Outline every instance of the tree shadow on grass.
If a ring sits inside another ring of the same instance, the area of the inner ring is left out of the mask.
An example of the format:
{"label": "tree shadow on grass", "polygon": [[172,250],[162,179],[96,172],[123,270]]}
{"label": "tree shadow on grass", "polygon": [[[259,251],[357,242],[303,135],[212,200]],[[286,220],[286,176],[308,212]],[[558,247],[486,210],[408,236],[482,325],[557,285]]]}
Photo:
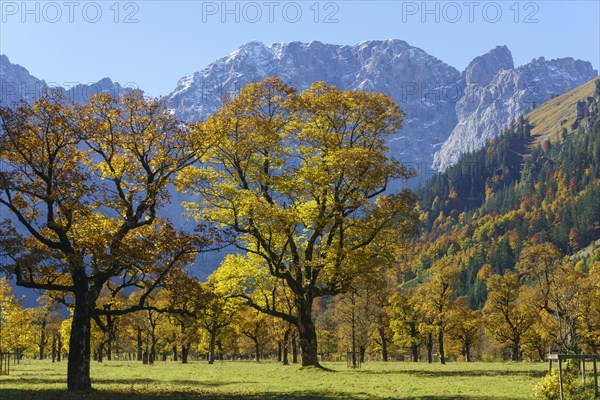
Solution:
{"label": "tree shadow on grass", "polygon": [[[55,378],[47,378],[25,377],[19,376],[17,381],[23,384],[34,385],[62,384],[66,383],[65,382],[65,376],[58,376]],[[2,399],[2,396],[0,396],[0,399]]]}
{"label": "tree shadow on grass", "polygon": [[423,377],[431,377],[435,378],[444,377],[490,377],[513,376],[529,376],[533,378],[541,378],[547,375],[547,370],[513,371],[515,370],[462,370],[458,371],[454,370],[450,371],[446,370],[426,370],[408,369],[406,370],[391,370],[383,371],[363,370],[359,371],[359,374],[387,375],[409,375]]}
{"label": "tree shadow on grass", "polygon": [[[158,379],[145,378],[122,380],[124,379],[108,379],[96,378],[92,380],[92,385],[101,384],[111,385],[112,384],[125,386],[150,384],[184,386],[182,385],[202,387],[216,387],[220,386],[242,384],[242,382],[228,381],[225,382],[221,381],[184,380],[172,380],[166,381]],[[56,378],[49,378],[19,377],[19,382],[29,385],[65,384],[65,377],[62,375],[57,375]],[[256,382],[244,381],[243,384],[251,384]],[[1,400],[5,399],[0,395]]]}
{"label": "tree shadow on grass", "polygon": [[[127,380],[127,381],[120,379],[103,379],[93,379],[91,384],[116,384],[125,385],[138,384],[142,384],[165,383],[164,381],[144,378]],[[19,377],[18,381],[24,384],[31,385],[65,384],[65,377],[61,375],[54,378],[39,378]],[[201,382],[196,382],[196,384],[201,384]]]}
{"label": "tree shadow on grass", "polygon": [[168,383],[175,386],[179,385],[200,386],[218,387],[219,386],[250,384],[257,383],[250,381],[239,382],[233,381],[209,381],[187,380],[169,380]]}
{"label": "tree shadow on grass", "polygon": [[410,400],[514,400],[513,398],[502,395],[494,396],[495,397],[484,396],[452,395],[427,395],[429,396],[411,397],[407,397],[403,399]]}
{"label": "tree shadow on grass", "polygon": [[[107,391],[99,390],[82,393],[72,393],[60,390],[46,390],[42,391],[9,389],[0,391],[3,400],[125,400],[158,400],[162,399],[177,400],[187,400],[191,399],[206,400],[331,400],[392,400],[390,397],[376,397],[364,395],[360,396],[354,396],[346,394],[337,394],[312,391],[306,391],[291,393],[282,393],[272,392],[256,394],[225,394],[219,395],[203,393],[199,391],[189,392],[171,392],[149,393]],[[393,400],[511,400],[511,399],[500,395],[496,397],[468,396],[444,395],[440,396],[432,395],[431,396],[409,397],[394,397]]]}

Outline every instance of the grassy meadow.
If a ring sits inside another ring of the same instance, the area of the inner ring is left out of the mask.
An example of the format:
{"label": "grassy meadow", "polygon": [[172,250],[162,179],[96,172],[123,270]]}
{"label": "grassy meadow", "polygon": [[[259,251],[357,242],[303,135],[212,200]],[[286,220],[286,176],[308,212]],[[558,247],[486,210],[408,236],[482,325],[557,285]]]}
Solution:
{"label": "grassy meadow", "polygon": [[66,390],[66,362],[53,364],[49,361],[25,360],[19,365],[12,366],[10,376],[0,376],[0,399],[5,400],[74,400],[87,399],[118,400],[193,399],[248,399],[255,400],[278,399],[302,400],[325,399],[355,400],[398,399],[419,399],[423,400],[448,399],[482,400],[487,399],[532,399],[532,386],[546,373],[547,363],[473,363],[455,362],[444,366],[436,364],[398,362],[386,363],[376,362],[363,364],[362,368],[357,370],[347,369],[345,363],[324,363],[332,372],[312,368],[302,369],[295,365],[284,366],[271,362],[217,362],[214,366],[201,362],[192,362],[186,365],[170,362],[158,362],[153,366],[145,366],[135,362],[115,361],[101,363],[93,362],[91,372],[94,391],[88,394],[69,394]]}

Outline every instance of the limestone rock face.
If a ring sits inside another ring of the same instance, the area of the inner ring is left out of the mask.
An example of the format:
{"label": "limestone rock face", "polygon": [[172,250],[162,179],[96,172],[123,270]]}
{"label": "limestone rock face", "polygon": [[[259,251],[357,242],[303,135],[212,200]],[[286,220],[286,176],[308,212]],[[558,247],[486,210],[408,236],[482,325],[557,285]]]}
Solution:
{"label": "limestone rock face", "polygon": [[[417,186],[438,170],[443,170],[457,161],[461,154],[481,148],[486,140],[499,134],[507,124],[530,109],[594,78],[597,74],[589,62],[566,58],[555,60],[537,59],[515,68],[509,48],[500,45],[487,53],[474,59],[462,73],[433,56],[401,40],[364,41],[353,46],[325,44],[317,41],[306,43],[299,42],[266,44],[254,41],[213,62],[200,71],[180,79],[174,90],[166,96],[175,115],[189,121],[201,120],[218,109],[224,95],[235,95],[245,84],[262,80],[266,76],[276,75],[300,89],[306,89],[312,82],[321,80],[345,90],[377,91],[386,94],[396,101],[405,114],[404,127],[389,138],[390,155],[422,172],[411,184]],[[48,83],[31,75],[24,67],[11,63],[5,55],[0,55],[0,105],[13,104],[20,100],[31,101],[40,95]],[[110,93],[117,96],[128,90],[107,77],[98,82],[60,89],[69,99],[81,103],[95,93]]]}
{"label": "limestone rock face", "polygon": [[250,42],[192,75],[182,78],[173,92],[167,96],[176,115],[187,120],[201,120],[219,108],[223,94],[235,93],[247,83],[259,81],[266,76],[277,75],[289,83],[302,89],[319,80],[335,85],[344,90],[360,90],[381,92],[390,96],[397,102],[406,115],[402,129],[392,136],[389,143],[392,154],[399,159],[416,167],[430,168],[433,154],[447,138],[457,121],[454,110],[461,77],[459,71],[423,51],[399,40],[365,41],[353,46],[338,46],[318,42],[304,43],[295,42],[266,45],[259,42]]}
{"label": "limestone rock face", "polygon": [[433,157],[433,166],[437,171],[442,171],[457,162],[461,155],[482,148],[487,140],[499,134],[510,122],[553,97],[564,93],[596,77],[597,73],[588,62],[566,58],[547,61],[542,57],[514,69],[511,55],[506,47],[498,47],[488,53],[473,60],[464,72],[465,86],[464,94],[456,104],[457,124],[446,141]]}
{"label": "limestone rock face", "polygon": [[16,64],[12,64],[6,55],[0,53],[0,105],[6,105],[13,104],[21,100],[30,100],[36,97],[46,85],[44,81],[32,76],[26,68]]}
{"label": "limestone rock face", "polygon": [[341,46],[319,43],[276,43],[268,45],[258,42],[250,42],[192,75],[182,78],[173,92],[167,96],[176,115],[187,120],[200,120],[216,110],[224,94],[234,94],[247,83],[262,80],[265,76],[276,75],[303,90],[318,79],[337,86],[342,89],[376,91],[391,96],[407,115],[402,129],[390,138],[389,146],[392,155],[403,162],[421,170],[420,182],[436,170],[443,170],[457,161],[461,154],[481,148],[486,140],[499,134],[507,124],[533,107],[588,81],[597,75],[590,63],[569,58],[547,61],[541,58],[515,68],[510,50],[505,46],[498,46],[487,53],[474,59],[462,73],[423,51],[400,40],[365,41],[353,46]]}

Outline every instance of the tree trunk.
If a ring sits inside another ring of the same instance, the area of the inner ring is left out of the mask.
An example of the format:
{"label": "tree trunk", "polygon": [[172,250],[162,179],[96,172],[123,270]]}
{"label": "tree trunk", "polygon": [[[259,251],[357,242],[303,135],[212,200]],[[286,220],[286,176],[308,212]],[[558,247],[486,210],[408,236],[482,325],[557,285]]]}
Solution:
{"label": "tree trunk", "polygon": [[57,342],[57,362],[60,362],[62,358],[62,339],[60,335],[58,335]]}
{"label": "tree trunk", "polygon": [[419,356],[418,345],[414,344],[412,345],[411,346],[411,353],[412,361],[414,362],[418,362],[419,358]]}
{"label": "tree trunk", "polygon": [[45,319],[42,322],[41,326],[40,341],[38,345],[40,350],[39,355],[41,360],[45,359],[44,358],[44,348],[45,348],[48,341],[46,338],[46,325],[47,323]]}
{"label": "tree trunk", "polygon": [[75,294],[75,304],[71,328],[71,333],[69,343],[68,363],[67,386],[69,391],[81,391],[91,389],[90,370],[90,342],[91,324],[90,305],[88,300],[87,287],[87,282],[76,282],[75,285],[79,287]]}
{"label": "tree trunk", "polygon": [[56,343],[57,339],[55,335],[53,337],[51,351],[52,359],[52,363],[54,363],[56,359]]}
{"label": "tree trunk", "polygon": [[172,347],[173,361],[177,362],[178,360],[177,345],[173,345]]}
{"label": "tree trunk", "polygon": [[154,334],[154,330],[152,330],[151,335],[151,341],[150,356],[149,361],[151,365],[154,365],[154,363],[157,359],[156,354],[156,341],[157,343],[155,332]]}
{"label": "tree trunk", "polygon": [[464,351],[465,361],[467,362],[471,362],[471,356],[470,352],[471,348],[471,341],[468,339],[466,339],[464,345]]}
{"label": "tree trunk", "polygon": [[208,363],[210,364],[214,364],[215,347],[216,335],[216,331],[211,329],[210,334],[210,341],[209,346]]}
{"label": "tree trunk", "polygon": [[97,353],[97,361],[99,362],[103,362],[104,344],[105,343],[101,343],[98,348]]}
{"label": "tree trunk", "polygon": [[42,323],[41,330],[39,346],[39,358],[41,361],[44,357],[44,350],[46,343],[46,338],[45,329],[46,323],[45,321]]}
{"label": "tree trunk", "polygon": [[221,340],[216,340],[217,356],[219,361],[223,361],[224,359],[224,353],[222,344]]}
{"label": "tree trunk", "polygon": [[142,345],[143,345],[142,338],[142,330],[141,328],[137,328],[137,359],[138,361],[142,361],[143,356]]}
{"label": "tree trunk", "polygon": [[519,341],[515,341],[513,344],[512,349],[512,361],[520,361],[520,343]]}
{"label": "tree trunk", "polygon": [[[413,338],[413,343],[411,347],[412,359],[413,362],[418,362],[419,357],[418,350],[418,346],[416,343],[416,339],[418,335],[417,324],[416,326],[416,321],[413,320],[410,324],[411,336],[412,340]],[[430,364],[431,354],[431,349],[428,345],[428,361]]]}
{"label": "tree trunk", "polygon": [[278,341],[277,344],[277,362],[280,363],[282,362],[282,350],[283,348],[282,341]]}
{"label": "tree trunk", "polygon": [[181,355],[182,364],[187,364],[188,362],[188,356],[189,348],[187,344],[183,345],[182,344]]}
{"label": "tree trunk", "polygon": [[440,363],[443,365],[447,364],[446,363],[445,359],[444,342],[444,335],[443,330],[440,329],[440,331],[438,334],[438,343],[440,359]]}
{"label": "tree trunk", "polygon": [[352,368],[357,368],[356,351],[356,346],[355,323],[355,294],[353,290],[351,293],[351,348],[352,356],[351,354]]}
{"label": "tree trunk", "polygon": [[427,361],[428,363],[432,363],[433,361],[432,353],[433,347],[433,337],[432,333],[428,333],[427,344]]}
{"label": "tree trunk", "polygon": [[385,335],[385,328],[383,327],[379,327],[379,332],[381,343],[381,353],[382,361],[387,362],[388,360],[387,341]]}
{"label": "tree trunk", "polygon": [[296,335],[294,334],[293,338],[292,339],[292,363],[297,364],[298,362],[298,352]]}
{"label": "tree trunk", "polygon": [[255,360],[256,362],[260,362],[260,348],[258,340],[255,338],[253,339],[255,346]]}
{"label": "tree trunk", "polygon": [[318,358],[318,353],[316,329],[312,320],[312,297],[307,295],[306,297],[299,295],[296,296],[297,316],[297,326],[300,339],[300,343],[302,360],[302,366],[312,366],[321,367]]}
{"label": "tree trunk", "polygon": [[288,365],[289,363],[288,358],[288,354],[289,338],[290,330],[288,327],[284,333],[283,345],[282,350],[282,365]]}
{"label": "tree trunk", "polygon": [[113,337],[112,328],[110,332],[109,330],[107,345],[106,354],[108,362],[112,360],[112,344],[113,340],[112,339]]}
{"label": "tree trunk", "polygon": [[[540,345],[538,348],[538,353],[540,363],[545,361],[546,354],[544,350]],[[595,350],[593,348],[592,354],[595,354]]]}

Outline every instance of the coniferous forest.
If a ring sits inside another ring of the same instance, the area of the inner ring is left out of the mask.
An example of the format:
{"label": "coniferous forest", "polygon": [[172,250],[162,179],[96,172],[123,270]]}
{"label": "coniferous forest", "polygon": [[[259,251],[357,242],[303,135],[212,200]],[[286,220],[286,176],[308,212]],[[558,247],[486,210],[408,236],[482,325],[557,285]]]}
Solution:
{"label": "coniferous forest", "polygon": [[[564,255],[572,256],[600,238],[600,125],[597,100],[600,95],[600,81],[596,81],[595,99],[589,98],[581,102],[586,110],[571,127],[562,129],[559,141],[552,142],[531,136],[531,125],[526,118],[519,118],[500,136],[488,142],[485,148],[463,156],[457,164],[433,178],[417,192],[420,197],[420,220],[424,229],[416,242],[423,251],[413,262],[412,270],[427,270],[433,263],[449,252],[462,258],[461,282],[465,283],[459,292],[468,296],[471,306],[481,308],[486,300],[485,284],[476,276],[484,265],[492,266],[493,271],[500,274],[513,269],[523,248],[542,243],[553,243]],[[583,253],[590,266],[596,258],[588,258],[589,253]]]}

